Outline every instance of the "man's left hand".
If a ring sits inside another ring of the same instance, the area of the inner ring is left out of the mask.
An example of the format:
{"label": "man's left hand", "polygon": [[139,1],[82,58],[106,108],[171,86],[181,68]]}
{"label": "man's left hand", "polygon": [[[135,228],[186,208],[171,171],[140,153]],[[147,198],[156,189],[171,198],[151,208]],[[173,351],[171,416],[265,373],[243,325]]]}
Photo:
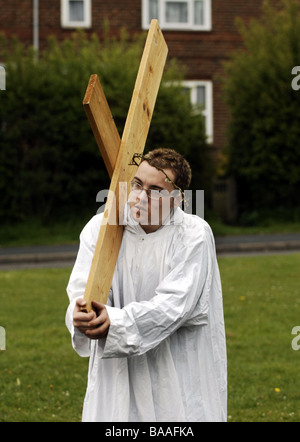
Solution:
{"label": "man's left hand", "polygon": [[89,322],[89,329],[84,332],[86,336],[91,339],[98,339],[105,338],[108,333],[110,325],[110,320],[105,305],[95,301],[91,301],[97,316],[96,318]]}

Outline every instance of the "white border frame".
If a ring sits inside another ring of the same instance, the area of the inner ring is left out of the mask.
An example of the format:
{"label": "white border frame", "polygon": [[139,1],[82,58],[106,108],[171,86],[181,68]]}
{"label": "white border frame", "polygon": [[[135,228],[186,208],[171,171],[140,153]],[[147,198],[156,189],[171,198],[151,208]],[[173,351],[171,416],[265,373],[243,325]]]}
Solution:
{"label": "white border frame", "polygon": [[92,23],[91,4],[91,0],[83,0],[84,4],[84,20],[82,21],[70,21],[69,18],[69,1],[71,0],[61,0],[61,24],[62,28],[91,28]]}

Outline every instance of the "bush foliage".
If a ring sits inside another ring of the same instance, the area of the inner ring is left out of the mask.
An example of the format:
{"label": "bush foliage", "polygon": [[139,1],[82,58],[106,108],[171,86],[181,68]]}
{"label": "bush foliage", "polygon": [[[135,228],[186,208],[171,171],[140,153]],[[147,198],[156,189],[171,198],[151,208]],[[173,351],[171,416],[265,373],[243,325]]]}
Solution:
{"label": "bush foliage", "polygon": [[[17,39],[9,40],[2,36],[0,43],[0,59],[4,61],[6,69],[6,91],[0,92],[0,193],[0,216],[2,221],[21,220],[30,217],[37,217],[45,222],[56,216],[70,216],[86,210],[96,213],[96,196],[99,190],[109,188],[109,179],[83,108],[82,102],[90,75],[94,73],[98,74],[120,134],[122,133],[128,110],[146,35],[132,38],[123,30],[118,39],[109,37],[109,31],[103,42],[96,36],[89,37],[81,32],[77,32],[69,39],[59,43],[53,36],[48,41],[47,47],[37,57],[32,48],[26,48]],[[202,115],[195,112],[179,85],[184,71],[174,60],[170,60],[164,75],[155,110],[146,147],[172,147],[186,156],[189,160],[196,158],[192,165],[196,170],[194,186],[200,189],[209,188],[207,168],[208,160]]]}
{"label": "bush foliage", "polygon": [[283,209],[299,208],[300,178],[300,150],[299,146],[300,132],[300,92],[293,90],[291,85],[293,78],[291,74],[293,67],[300,64],[300,9],[299,2],[294,0],[281,0],[276,8],[269,0],[264,5],[262,17],[258,20],[252,20],[248,27],[239,21],[239,27],[244,43],[244,49],[236,52],[226,66],[225,94],[231,113],[227,151],[229,164],[227,172],[236,177],[240,212],[250,212],[273,209],[279,207]]}

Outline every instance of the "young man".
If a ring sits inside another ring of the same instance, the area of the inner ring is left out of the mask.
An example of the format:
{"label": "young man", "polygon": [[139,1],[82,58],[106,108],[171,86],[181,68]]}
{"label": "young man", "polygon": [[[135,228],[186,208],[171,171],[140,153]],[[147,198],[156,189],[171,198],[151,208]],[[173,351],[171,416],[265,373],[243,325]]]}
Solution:
{"label": "young man", "polygon": [[127,223],[124,233],[107,305],[93,302],[94,311],[87,313],[80,311],[85,305],[83,297],[102,217],[96,214],[81,232],[79,253],[67,289],[70,301],[66,317],[66,323],[71,333],[73,346],[80,356],[90,356],[88,383],[83,412],[83,421],[101,421],[112,422],[123,421],[173,422],[226,421],[227,385],[226,350],[221,285],[212,232],[207,223],[199,217],[184,213],[179,206],[183,189],[188,189],[191,177],[190,166],[182,156],[170,149],[157,149],[144,156],[136,172],[125,213]]}

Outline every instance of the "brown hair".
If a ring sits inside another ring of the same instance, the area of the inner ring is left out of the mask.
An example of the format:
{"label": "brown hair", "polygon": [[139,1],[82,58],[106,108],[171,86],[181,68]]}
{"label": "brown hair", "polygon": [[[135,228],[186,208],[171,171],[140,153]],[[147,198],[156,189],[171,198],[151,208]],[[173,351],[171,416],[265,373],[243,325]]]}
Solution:
{"label": "brown hair", "polygon": [[179,187],[183,191],[189,188],[191,180],[192,174],[190,165],[186,159],[180,154],[174,150],[169,148],[158,148],[149,152],[142,157],[142,161],[146,161],[152,166],[161,169],[170,169],[174,172],[175,176],[175,185]]}

